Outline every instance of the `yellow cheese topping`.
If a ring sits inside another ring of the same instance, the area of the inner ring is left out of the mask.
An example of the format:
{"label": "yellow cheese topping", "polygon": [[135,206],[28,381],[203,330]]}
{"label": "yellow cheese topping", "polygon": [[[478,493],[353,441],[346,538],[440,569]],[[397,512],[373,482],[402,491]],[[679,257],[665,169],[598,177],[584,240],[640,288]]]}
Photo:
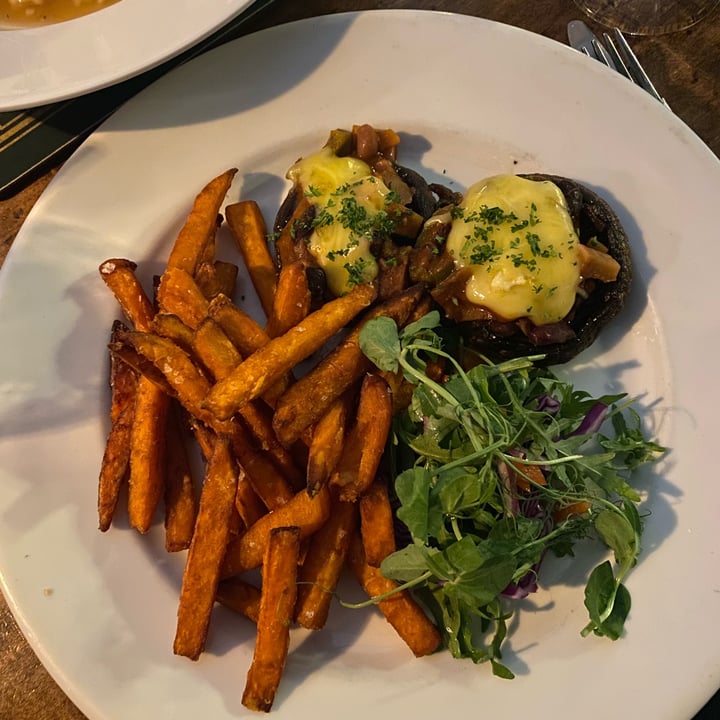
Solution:
{"label": "yellow cheese topping", "polygon": [[470,187],[454,214],[446,248],[459,266],[469,266],[474,271],[466,287],[466,294],[469,301],[487,308],[508,321],[527,316],[536,326],[560,321],[571,310],[581,278],[578,251],[579,240],[575,232],[564,195],[554,183],[533,181],[513,175],[498,175],[483,180]]}
{"label": "yellow cheese topping", "polygon": [[324,148],[318,152],[300,160],[288,170],[287,177],[302,188],[316,211],[313,230],[308,246],[311,253],[325,273],[329,288],[334,295],[343,295],[354,285],[373,281],[378,273],[377,263],[370,250],[370,243],[374,233],[391,232],[393,222],[385,208],[395,196],[383,181],[373,175],[370,166],[361,160],[351,157],[339,157],[329,148]]}

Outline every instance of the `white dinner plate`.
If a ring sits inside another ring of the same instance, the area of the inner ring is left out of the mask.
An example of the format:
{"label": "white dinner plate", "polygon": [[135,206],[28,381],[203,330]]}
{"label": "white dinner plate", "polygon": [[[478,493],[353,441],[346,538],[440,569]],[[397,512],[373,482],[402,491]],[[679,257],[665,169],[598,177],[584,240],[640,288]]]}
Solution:
{"label": "white dinner plate", "polygon": [[0,30],[0,110],[23,109],[70,98],[104,87],[134,76],[178,54],[219,28],[251,4],[251,0],[142,0],[121,0],[99,11],[72,20],[40,27]]}
{"label": "white dinner plate", "polygon": [[[714,449],[718,434],[720,325],[715,296],[720,255],[717,233],[720,162],[676,116],[628,81],[556,42],[501,24],[450,14],[408,11],[375,11],[310,19],[243,38],[174,71],[122,108],[74,154],[41,197],[16,240],[0,276],[0,564],[4,592],[34,650],[67,693],[92,720],[231,718],[252,716],[240,703],[253,645],[249,622],[216,609],[205,655],[196,663],[172,655],[172,644],[183,557],[165,554],[160,525],[142,538],[121,519],[106,535],[96,530],[96,482],[108,424],[107,360],[105,346],[117,309],[96,270],[104,258],[125,257],[135,260],[146,283],[159,269],[196,193],[208,180],[230,166],[240,168],[227,199],[256,198],[270,221],[286,189],[285,170],[297,157],[317,149],[330,129],[365,122],[402,131],[401,161],[457,189],[493,172],[545,171],[577,178],[605,196],[618,211],[632,242],[636,281],[627,307],[596,344],[562,371],[591,391],[622,389],[639,398],[647,428],[669,449],[666,459],[638,478],[648,497],[643,559],[627,579],[634,605],[622,640],[584,637],[583,580],[598,554],[591,543],[571,559],[546,564],[538,595],[520,605],[504,659],[518,676],[512,682],[493,678],[488,667],[451,659],[445,652],[417,661],[376,612],[333,608],[328,628],[311,636],[295,630],[284,678],[272,713],[279,718],[341,717],[348,720],[488,715],[501,719],[552,717],[560,720],[639,716],[661,720],[687,720],[720,685],[720,556],[716,522],[720,496]],[[258,307],[246,282],[240,292],[253,313]]]}

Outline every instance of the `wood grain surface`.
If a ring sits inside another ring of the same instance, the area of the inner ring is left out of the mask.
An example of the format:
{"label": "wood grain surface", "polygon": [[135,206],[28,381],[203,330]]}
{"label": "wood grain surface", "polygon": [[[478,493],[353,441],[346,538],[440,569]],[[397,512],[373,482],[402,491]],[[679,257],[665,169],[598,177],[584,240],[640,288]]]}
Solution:
{"label": "wood grain surface", "polygon": [[[716,155],[720,155],[720,13],[717,9],[700,24],[684,31],[663,36],[631,38],[631,45],[658,89],[675,113],[701,138]],[[453,0],[436,1],[408,0],[370,2],[366,0],[277,0],[274,4],[252,20],[239,35],[273,25],[310,16],[355,10],[386,9],[417,9],[450,11],[478,16],[521,27],[566,43],[566,24],[580,15],[572,0]],[[84,716],[65,695],[42,666],[20,632],[4,599],[0,595],[0,720],[83,720]],[[11,196],[0,199],[0,266],[4,260],[20,227],[36,201],[59,168],[53,167]],[[695,719],[702,720],[720,719],[720,702],[717,695]]]}

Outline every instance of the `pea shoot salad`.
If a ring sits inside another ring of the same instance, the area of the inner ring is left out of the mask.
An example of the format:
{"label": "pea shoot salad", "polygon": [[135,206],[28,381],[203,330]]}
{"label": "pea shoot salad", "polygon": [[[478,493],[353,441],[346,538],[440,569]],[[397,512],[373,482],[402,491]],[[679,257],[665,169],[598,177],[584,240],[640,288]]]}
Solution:
{"label": "pea shoot salad", "polygon": [[[636,468],[661,456],[665,448],[645,438],[638,413],[625,394],[591,397],[537,364],[542,356],[524,357],[494,364],[485,359],[467,371],[459,363],[436,311],[399,331],[392,319],[381,317],[367,322],[359,338],[363,351],[382,371],[399,372],[415,386],[410,406],[395,419],[388,453],[397,504],[396,516],[407,543],[383,561],[381,572],[412,592],[434,618],[452,655],[491,664],[494,675],[512,679],[513,672],[501,662],[501,647],[507,633],[513,598],[522,598],[538,589],[538,576],[543,557],[549,552],[559,556],[572,555],[575,542],[590,536],[598,537],[614,553],[614,565],[609,559],[596,566],[587,580],[584,599],[590,620],[580,633],[619,639],[632,602],[623,580],[638,560],[643,522],[639,509],[641,496],[627,481]],[[442,365],[443,378],[428,369]]]}

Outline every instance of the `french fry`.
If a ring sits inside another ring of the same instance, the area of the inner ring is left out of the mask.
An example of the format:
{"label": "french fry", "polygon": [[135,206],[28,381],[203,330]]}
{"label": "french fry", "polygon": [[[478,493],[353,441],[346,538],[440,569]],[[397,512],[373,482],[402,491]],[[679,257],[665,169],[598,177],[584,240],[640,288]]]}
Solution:
{"label": "french fry", "polygon": [[187,352],[191,351],[193,339],[193,329],[186,325],[180,318],[175,315],[167,313],[157,313],[153,319],[152,324],[151,331],[174,342]]}
{"label": "french fry", "polygon": [[328,520],[319,530],[310,537],[308,551],[300,571],[297,603],[295,613],[295,620],[299,625],[308,629],[321,629],[326,623],[335,589],[345,563],[350,541],[357,526],[357,504],[334,499]]}
{"label": "french fry", "polygon": [[371,566],[366,562],[362,540],[356,532],[351,541],[348,556],[348,565],[362,587],[370,598],[382,596],[388,593],[394,593],[388,597],[377,602],[378,607],[386,619],[408,646],[416,657],[426,656],[437,650],[441,642],[441,637],[437,629],[429,619],[423,610],[410,595],[407,591],[401,591],[393,580],[386,578],[379,569]]}
{"label": "french fry", "polygon": [[269,342],[270,338],[262,327],[250,316],[234,304],[230,298],[223,294],[219,294],[211,301],[207,312],[208,316],[216,321],[222,328],[243,357],[251,355]]}
{"label": "french fry", "polygon": [[231,435],[230,425],[215,423],[215,417],[202,408],[202,402],[210,387],[210,382],[201,370],[184,350],[170,340],[151,333],[135,332],[119,333],[119,341],[112,345],[113,351],[119,352],[124,344],[129,345],[146,360],[162,373],[171,391],[192,416],[204,422],[218,432]]}
{"label": "french fry", "polygon": [[168,268],[180,268],[192,276],[196,271],[199,264],[204,257],[206,247],[214,238],[217,227],[217,220],[220,209],[236,173],[237,169],[231,168],[209,182],[196,197],[192,208],[176,239],[167,263]]}
{"label": "french fry", "polygon": [[183,269],[170,267],[163,273],[157,292],[157,301],[161,312],[173,314],[177,316],[188,326],[194,330],[207,315],[209,304],[201,289],[190,274]]}
{"label": "french fry", "polygon": [[[111,403],[110,414],[111,428],[107,438],[98,481],[98,515],[99,529],[104,532],[109,529],[117,507],[121,486],[128,476],[130,457],[130,439],[135,408],[138,380],[136,371],[111,353],[110,360],[110,373]],[[127,328],[119,321],[115,321],[111,333],[111,343],[120,331]]]}
{"label": "french fry", "polygon": [[236,423],[232,435],[232,442],[233,450],[240,464],[246,473],[254,490],[269,510],[276,510],[293,499],[294,491],[290,484],[274,463],[270,454],[255,446],[246,430],[240,423]]}
{"label": "french fry", "polygon": [[346,425],[352,399],[351,393],[346,393],[335,401],[315,425],[308,453],[307,468],[307,489],[311,495],[315,494],[319,488],[325,485],[341,456],[345,437]]}
{"label": "french fry", "polygon": [[222,569],[222,577],[225,578],[237,575],[260,566],[270,533],[273,528],[290,525],[299,527],[301,541],[315,532],[328,520],[330,509],[330,494],[326,487],[311,498],[305,491],[300,491],[287,503],[262,517],[242,535],[232,540],[228,546]]}
{"label": "french fry", "polygon": [[104,261],[98,268],[102,279],[113,293],[126,317],[136,329],[146,331],[150,329],[155,312],[152,303],[135,275],[136,264],[129,260],[116,258]]}
{"label": "french fry", "polygon": [[242,405],[259,396],[296,365],[321,348],[325,342],[346,325],[374,300],[376,290],[370,285],[358,285],[347,294],[328,303],[308,316],[300,323],[283,335],[275,338],[247,358],[227,377],[215,384],[203,403],[204,407],[220,419],[227,419]]}
{"label": "french fry", "polygon": [[225,206],[225,215],[228,226],[244,261],[250,277],[266,316],[269,318],[272,312],[277,281],[275,265],[267,244],[267,227],[261,211],[257,203],[251,199]]}
{"label": "french fry", "polygon": [[109,529],[116,511],[122,485],[127,480],[130,456],[130,446],[129,439],[132,428],[133,408],[130,408],[113,423],[107,437],[98,484],[98,527],[103,533]]}
{"label": "french fry", "polygon": [[229,538],[229,521],[234,508],[237,479],[236,465],[227,438],[217,438],[215,449],[207,468],[195,530],[186,561],[179,604],[174,649],[174,653],[196,660],[203,651],[219,578],[219,571]]}
{"label": "french fry", "polygon": [[253,488],[244,469],[239,465],[238,482],[235,503],[236,510],[243,524],[244,528],[248,528],[255,524],[261,517],[267,513],[267,508]]}
{"label": "french fry", "polygon": [[[380,573],[380,563],[395,550],[393,518],[387,486],[377,475],[393,413],[410,401],[401,374],[379,372],[358,347],[360,330],[371,317],[390,316],[401,327],[430,308],[426,286],[407,287],[410,246],[385,262],[381,252],[379,278],[371,285],[361,285],[327,303],[311,273],[318,270],[303,239],[310,228],[310,201],[297,185],[276,217],[274,254],[269,246],[266,225],[257,202],[245,200],[222,207],[237,170],[232,168],[210,181],[198,194],[170,252],[164,273],[154,277],[155,305],[141,287],[133,261],[112,258],[99,266],[101,277],[116,298],[132,329],[117,322],[111,337],[111,427],[98,483],[98,516],[101,531],[110,527],[122,483],[127,480],[129,525],[147,533],[164,496],[166,551],[188,550],[178,606],[173,652],[196,661],[203,651],[215,602],[256,622],[256,643],[242,698],[245,708],[268,712],[273,706],[287,659],[291,624],[317,630],[325,626],[340,574],[347,566],[415,655],[428,655],[440,646],[440,634],[414,598]],[[264,328],[233,303],[239,266],[216,259],[218,231],[225,219],[268,320]],[[381,150],[391,158],[399,138],[392,132],[356,125],[351,133],[335,134],[362,143],[369,158]],[[185,437],[193,434],[206,462],[205,476],[198,499]],[[296,381],[293,371],[352,323],[350,331],[308,374]],[[261,568],[261,587],[237,576]],[[412,224],[419,216],[398,205]]]}
{"label": "french fry", "polygon": [[254,623],[258,623],[261,595],[261,589],[250,583],[238,578],[230,578],[219,582],[216,594],[216,601],[225,607],[243,615]]}
{"label": "french fry", "polygon": [[299,554],[300,534],[298,527],[277,527],[272,530],[263,559],[263,578],[254,654],[247,676],[242,699],[243,705],[252,710],[270,712],[283,672],[289,648],[290,630],[297,591],[296,579]]}
{"label": "french fry", "polygon": [[238,266],[232,263],[217,260],[213,262],[204,262],[199,265],[195,275],[195,281],[205,297],[210,300],[220,294],[224,294],[230,297],[234,294],[239,270]]}
{"label": "french fry", "polygon": [[342,500],[355,501],[363,495],[370,487],[375,478],[380,461],[386,445],[392,417],[392,396],[388,385],[379,375],[369,374],[363,380],[355,422],[344,442],[342,453],[329,482]]}
{"label": "french fry", "polygon": [[393,514],[386,482],[377,478],[359,500],[360,520],[360,526],[366,562],[373,567],[379,567],[384,559],[396,550]]}
{"label": "french fry", "polygon": [[151,526],[160,500],[164,491],[166,473],[165,458],[167,416],[170,398],[152,381],[142,375],[138,380],[137,397],[130,441],[130,472],[128,486],[128,516],[130,525],[142,533],[148,532]]}
{"label": "french fry", "polygon": [[[230,340],[244,357],[250,356],[269,342],[270,338],[265,331],[256,321],[235,305],[227,296],[220,294],[213,299],[208,310],[208,315],[220,324]],[[281,396],[291,382],[292,378],[291,373],[287,373],[263,393],[262,397],[272,408],[276,404],[277,398]]]}
{"label": "french fry", "polygon": [[202,252],[202,254],[198,261],[197,267],[195,273],[196,274],[201,265],[212,263],[215,257],[217,242],[217,237],[218,231],[222,225],[224,219],[222,214],[218,213],[216,217],[215,226],[214,230],[209,237]]}
{"label": "french fry", "polygon": [[399,325],[403,325],[409,314],[424,292],[420,286],[413,286],[400,295],[372,308],[354,330],[332,351],[303,377],[293,384],[278,400],[273,420],[273,426],[280,441],[287,447],[301,437],[305,429],[316,423],[332,403],[354,383],[374,367],[359,348],[359,333],[365,322],[373,317],[386,316],[393,318]]}
{"label": "french fry", "polygon": [[216,433],[201,421],[193,417],[188,413],[187,417],[189,426],[193,435],[194,436],[205,462],[208,462],[213,453],[216,439]]}
{"label": "french fry", "polygon": [[[128,513],[130,524],[144,534],[149,530],[164,488],[165,478],[164,458],[165,442],[165,426],[169,401],[163,390],[146,377],[140,377],[137,386],[137,399],[130,431]],[[124,313],[137,329],[146,330],[150,328],[154,314],[154,308],[135,275],[136,264],[126,260],[114,259],[100,264],[100,275],[117,299]]]}
{"label": "french fry", "polygon": [[197,499],[188,455],[183,436],[182,427],[179,416],[180,408],[173,404],[170,408],[167,430],[167,465],[165,489],[165,547],[168,552],[175,552],[186,549],[190,546],[197,515]]}
{"label": "french fry", "polygon": [[292,453],[280,443],[274,433],[272,426],[272,418],[264,406],[254,401],[243,406],[239,411],[242,422],[261,450],[267,454],[290,486],[295,492],[306,486],[305,474],[298,466]]}
{"label": "french fry", "polygon": [[310,313],[311,296],[307,281],[305,266],[302,262],[298,261],[282,267],[277,282],[277,287],[266,327],[267,334],[272,338],[283,334],[302,321]]}
{"label": "french fry", "polygon": [[293,496],[293,490],[268,453],[254,445],[243,425],[236,421],[219,421],[200,406],[211,384],[193,361],[181,348],[168,340],[149,333],[128,332],[120,334],[121,339],[133,346],[135,350],[161,370],[176,396],[188,413],[212,429],[219,435],[224,435],[231,439],[233,450],[249,477],[254,488],[268,507],[273,509],[286,502]]}
{"label": "french fry", "polygon": [[[283,474],[297,490],[304,486],[304,475],[297,467],[292,456],[277,439],[273,430],[271,414],[262,403],[253,401],[240,408],[238,412],[247,428],[263,450],[269,453]],[[215,379],[221,380],[229,375],[242,361],[242,357],[219,325],[212,318],[207,318],[198,326],[193,339],[193,348],[200,361],[208,368]]]}
{"label": "french fry", "polygon": [[194,353],[215,379],[221,379],[227,376],[243,359],[241,355],[220,326],[212,318],[206,317],[199,324],[193,334],[191,346]]}

